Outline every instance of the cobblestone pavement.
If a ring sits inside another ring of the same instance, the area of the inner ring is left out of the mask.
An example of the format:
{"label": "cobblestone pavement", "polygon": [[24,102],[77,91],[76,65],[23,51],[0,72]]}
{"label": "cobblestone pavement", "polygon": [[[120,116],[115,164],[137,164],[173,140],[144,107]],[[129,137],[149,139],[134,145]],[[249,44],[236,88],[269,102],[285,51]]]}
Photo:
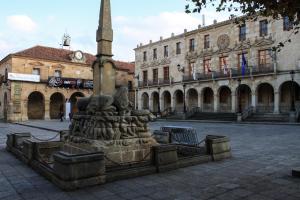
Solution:
{"label": "cobblestone pavement", "polygon": [[[88,200],[100,199],[104,200],[129,199],[145,200],[156,199],[178,199],[187,200],[196,199],[200,200],[205,199],[228,200],[243,199],[250,200],[300,200],[300,179],[291,177],[290,173],[293,166],[300,166],[300,126],[274,125],[226,124],[171,122],[156,122],[151,124],[151,129],[156,129],[162,125],[179,125],[195,127],[202,138],[208,134],[216,134],[229,136],[231,140],[233,158],[219,162],[213,162],[176,170],[161,174],[155,174],[147,176],[124,180],[71,192],[62,191],[5,151],[6,133],[10,132],[31,131],[36,137],[50,138],[56,133],[23,126],[0,123],[0,199],[15,200],[21,199],[40,200],[48,199],[55,200],[69,200],[73,199]],[[55,126],[55,122],[43,122],[49,126]]]}

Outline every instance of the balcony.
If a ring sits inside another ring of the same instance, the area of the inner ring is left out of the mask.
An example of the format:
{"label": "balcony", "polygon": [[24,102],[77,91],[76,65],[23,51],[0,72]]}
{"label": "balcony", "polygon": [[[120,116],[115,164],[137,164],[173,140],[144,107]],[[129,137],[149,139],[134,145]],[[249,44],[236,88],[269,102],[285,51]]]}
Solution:
{"label": "balcony", "polygon": [[255,66],[251,66],[247,67],[243,75],[242,70],[237,68],[233,69],[229,69],[227,73],[225,73],[222,71],[214,71],[207,74],[201,73],[197,73],[194,75],[183,75],[183,82],[190,82],[204,80],[223,79],[228,79],[236,77],[244,76],[247,77],[255,75],[260,75],[265,74],[274,73],[274,70],[273,63],[269,64],[267,64]]}
{"label": "balcony", "polygon": [[139,81],[138,86],[139,87],[141,88],[146,87],[152,87],[164,85],[169,85],[173,83],[174,82],[169,79],[158,79],[156,80],[151,80],[143,81]]}

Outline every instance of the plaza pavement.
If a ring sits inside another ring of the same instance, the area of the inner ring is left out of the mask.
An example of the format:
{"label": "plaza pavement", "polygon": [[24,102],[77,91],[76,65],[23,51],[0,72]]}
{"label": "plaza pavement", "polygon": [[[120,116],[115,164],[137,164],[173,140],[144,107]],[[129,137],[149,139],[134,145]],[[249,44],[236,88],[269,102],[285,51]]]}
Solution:
{"label": "plaza pavement", "polygon": [[[300,179],[291,177],[291,169],[295,166],[300,166],[300,126],[280,125],[244,124],[217,123],[175,122],[159,121],[151,124],[152,130],[164,125],[175,125],[190,126],[196,128],[199,136],[204,138],[208,134],[228,135],[231,140],[233,158],[219,162],[213,162],[180,169],[161,174],[155,174],[147,176],[124,180],[71,192],[64,192],[42,177],[10,154],[5,151],[6,134],[10,132],[20,132],[29,131],[37,137],[44,138],[53,137],[56,133],[45,130],[12,124],[0,123],[0,200],[17,200],[21,199],[36,200],[69,200],[73,199],[88,200],[101,199],[105,200],[128,199],[146,200],[155,199],[180,199],[184,200],[199,199],[233,200],[237,199],[256,200],[300,200]],[[69,122],[47,121],[35,121],[26,124],[54,129],[67,129]]]}

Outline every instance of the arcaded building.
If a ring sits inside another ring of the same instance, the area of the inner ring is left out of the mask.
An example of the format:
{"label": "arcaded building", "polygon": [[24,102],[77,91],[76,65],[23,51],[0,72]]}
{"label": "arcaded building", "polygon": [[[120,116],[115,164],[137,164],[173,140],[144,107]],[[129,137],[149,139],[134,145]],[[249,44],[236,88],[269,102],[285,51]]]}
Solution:
{"label": "arcaded building", "polygon": [[[93,73],[92,64],[96,58],[92,55],[81,51],[72,51],[64,49],[46,47],[42,46],[37,46],[12,54],[10,54],[0,61],[0,72],[1,76],[0,83],[0,118],[11,122],[39,119],[58,119],[62,109],[68,119],[68,113],[76,112],[76,104],[77,98],[83,97],[87,97],[93,94]],[[118,86],[128,86],[131,91],[132,101],[135,101],[134,92],[132,89],[134,78],[134,64],[125,62],[115,61],[117,68]]]}
{"label": "arcaded building", "polygon": [[[293,27],[287,18],[275,20],[261,17],[256,21],[247,21],[239,26],[233,19],[207,26],[200,26],[196,29],[191,31],[184,30],[183,34],[177,35],[171,34],[171,37],[154,42],[150,40],[149,44],[139,44],[135,50],[136,60],[135,70],[138,82],[138,107],[150,109],[151,111],[164,113],[168,112],[179,113],[197,112],[208,113],[244,113],[246,118],[251,113],[287,114],[296,110],[299,114],[300,100],[300,34],[293,34]],[[287,38],[291,39],[280,52],[275,52],[270,49]]]}

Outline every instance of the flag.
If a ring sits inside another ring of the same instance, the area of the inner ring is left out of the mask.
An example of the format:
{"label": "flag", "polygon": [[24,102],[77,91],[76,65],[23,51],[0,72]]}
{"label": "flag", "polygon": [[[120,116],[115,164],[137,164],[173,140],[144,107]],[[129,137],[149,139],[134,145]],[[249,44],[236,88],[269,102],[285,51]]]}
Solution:
{"label": "flag", "polygon": [[227,75],[228,73],[228,69],[225,57],[221,58],[223,59],[223,66],[224,64],[223,69],[224,75]]}
{"label": "flag", "polygon": [[242,76],[244,76],[246,72],[247,64],[247,63],[244,53],[242,53],[242,67],[241,65],[242,72]]}

